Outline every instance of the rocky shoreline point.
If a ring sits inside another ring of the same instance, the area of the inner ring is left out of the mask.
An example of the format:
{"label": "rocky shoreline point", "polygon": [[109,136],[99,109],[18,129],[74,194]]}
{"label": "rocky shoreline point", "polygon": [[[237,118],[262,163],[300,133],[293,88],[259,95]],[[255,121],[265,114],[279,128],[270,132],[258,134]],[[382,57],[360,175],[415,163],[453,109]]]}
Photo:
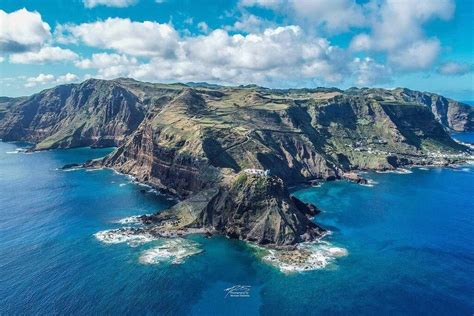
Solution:
{"label": "rocky shoreline point", "polygon": [[[206,235],[221,234],[231,238],[246,240],[257,244],[283,248],[288,248],[300,242],[316,240],[322,236],[326,231],[312,222],[311,218],[320,212],[316,206],[302,202],[294,196],[290,196],[282,180],[274,176],[264,176],[248,174],[244,172],[237,175],[231,183],[223,184],[219,187],[205,190],[179,203],[167,210],[151,215],[143,215],[138,218],[143,225],[143,230],[154,235],[165,237],[182,236],[188,234],[200,233]],[[265,213],[261,212],[261,208],[265,208]]]}

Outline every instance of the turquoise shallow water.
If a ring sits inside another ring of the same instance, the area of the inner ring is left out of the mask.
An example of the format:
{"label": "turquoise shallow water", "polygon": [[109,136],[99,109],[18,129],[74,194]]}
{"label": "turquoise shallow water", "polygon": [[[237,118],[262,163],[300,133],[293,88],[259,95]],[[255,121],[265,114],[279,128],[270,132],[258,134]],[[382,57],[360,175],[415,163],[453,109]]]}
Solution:
{"label": "turquoise shallow water", "polygon": [[[474,273],[474,170],[469,165],[458,169],[414,169],[412,174],[367,174],[377,184],[369,187],[343,182],[330,182],[319,188],[307,188],[294,193],[305,200],[315,203],[324,211],[316,220],[334,233],[326,239],[337,246],[346,248],[349,254],[325,269],[306,273],[286,275],[258,260],[244,243],[216,237],[209,239],[198,236],[191,237],[204,251],[177,265],[166,264],[144,265],[139,262],[140,253],[154,246],[152,242],[135,248],[125,244],[109,245],[101,243],[92,235],[96,232],[121,226],[113,221],[127,216],[147,213],[170,206],[170,201],[130,182],[128,178],[108,170],[87,172],[83,170],[67,172],[56,170],[59,166],[105,155],[109,150],[76,149],[52,151],[29,154],[13,153],[18,145],[0,142],[0,314],[92,314],[115,313],[176,315],[193,314],[262,315],[343,314],[408,314],[471,315],[474,310],[474,286],[472,280]],[[250,297],[226,299],[224,289],[238,284],[251,286]]]}

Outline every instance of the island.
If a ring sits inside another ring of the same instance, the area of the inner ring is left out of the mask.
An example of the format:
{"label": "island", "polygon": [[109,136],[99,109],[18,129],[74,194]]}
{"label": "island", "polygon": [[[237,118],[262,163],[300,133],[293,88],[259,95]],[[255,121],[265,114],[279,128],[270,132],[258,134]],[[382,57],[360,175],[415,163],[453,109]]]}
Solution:
{"label": "island", "polygon": [[112,80],[91,79],[79,84],[61,85],[28,97],[14,98],[0,98],[0,138],[4,141],[26,141],[34,144],[31,151],[85,146],[98,147],[117,147],[112,153],[103,158],[65,167],[111,168],[176,198],[179,202],[167,210],[138,217],[143,226],[118,229],[116,233],[130,235],[143,233],[163,237],[178,237],[193,233],[216,234],[247,241],[257,246],[285,251],[278,256],[305,261],[311,255],[300,248],[296,254],[287,254],[298,249],[299,244],[321,239],[327,232],[312,219],[320,212],[317,207],[299,200],[290,194],[289,187],[343,178],[363,185],[366,181],[358,172],[369,170],[388,171],[412,166],[451,165],[472,160],[472,148],[451,138],[450,131],[474,131],[474,108],[436,94],[400,88],[392,89],[358,88],[270,89],[253,85],[230,87],[203,83],[169,84],[148,83],[125,78]]}

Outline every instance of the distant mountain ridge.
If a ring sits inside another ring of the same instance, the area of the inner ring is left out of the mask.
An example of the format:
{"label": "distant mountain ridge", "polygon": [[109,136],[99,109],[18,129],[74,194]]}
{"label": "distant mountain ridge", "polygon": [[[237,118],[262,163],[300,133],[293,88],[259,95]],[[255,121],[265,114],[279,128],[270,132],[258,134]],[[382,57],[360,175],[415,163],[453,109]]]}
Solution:
{"label": "distant mountain ridge", "polygon": [[[6,140],[23,140],[38,143],[37,149],[43,149],[59,147],[96,146],[101,147],[121,144],[124,140],[124,136],[130,135],[142,120],[149,106],[153,107],[160,97],[171,94],[186,87],[190,87],[220,91],[232,89],[252,89],[265,93],[290,94],[338,93],[354,96],[371,95],[376,98],[390,97],[402,102],[416,102],[430,107],[437,120],[448,130],[457,131],[474,131],[474,109],[467,105],[432,93],[420,92],[402,88],[391,90],[363,88],[351,88],[344,91],[336,88],[270,89],[254,85],[235,87],[227,87],[203,82],[193,83],[159,84],[145,83],[126,78],[119,78],[111,81],[91,79],[80,84],[63,85],[43,91],[30,97],[11,98],[7,97],[0,97],[0,137]],[[123,111],[118,117],[114,110]],[[13,111],[7,111],[7,107],[14,107]],[[92,116],[100,121],[88,120]],[[96,107],[102,107],[108,103],[108,107],[104,109]],[[86,109],[94,113],[85,113]],[[46,120],[47,115],[52,116]]]}

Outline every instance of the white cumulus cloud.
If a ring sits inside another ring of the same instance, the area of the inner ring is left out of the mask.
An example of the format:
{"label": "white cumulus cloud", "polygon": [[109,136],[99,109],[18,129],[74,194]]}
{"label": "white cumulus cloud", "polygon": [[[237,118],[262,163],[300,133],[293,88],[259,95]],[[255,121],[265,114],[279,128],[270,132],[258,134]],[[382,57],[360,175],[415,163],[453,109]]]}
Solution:
{"label": "white cumulus cloud", "polygon": [[412,70],[425,69],[429,67],[433,64],[437,57],[441,48],[439,40],[435,39],[429,39],[427,40],[422,40],[415,42],[410,45],[405,47],[402,49],[391,52],[388,56],[390,61],[401,68],[407,70]]}
{"label": "white cumulus cloud", "polygon": [[465,63],[460,63],[454,62],[450,61],[452,62],[446,62],[441,65],[437,70],[437,72],[443,75],[459,76],[464,75],[473,71],[474,68],[473,65]]}
{"label": "white cumulus cloud", "polygon": [[247,13],[243,13],[241,17],[231,26],[226,27],[227,30],[234,31],[241,31],[249,33],[255,33],[263,31],[264,29],[274,27],[273,23],[269,21],[263,19],[255,15]]}
{"label": "white cumulus cloud", "polygon": [[[105,53],[92,55],[90,58],[75,62],[77,67],[91,69],[96,69],[99,76],[109,78],[120,76],[130,76],[138,79],[151,80],[190,81],[203,80],[227,83],[245,83],[252,82],[262,84],[271,84],[274,80],[299,81],[308,81],[317,80],[334,83],[342,81],[349,70],[347,66],[350,60],[343,50],[333,45],[324,38],[310,36],[301,28],[297,26],[267,28],[266,30],[245,35],[239,34],[229,34],[226,30],[218,29],[206,34],[193,37],[181,37],[177,35],[173,40],[174,48],[173,53],[164,53],[159,45],[154,52],[150,51],[151,58],[147,62],[130,56],[135,54],[135,50],[124,50],[122,45],[115,49],[118,53],[109,54]],[[145,43],[136,43],[141,47],[147,44],[147,38],[140,38]],[[110,47],[112,40],[104,44],[105,48]],[[115,30],[109,29],[108,32],[114,34]],[[97,35],[89,33],[88,36],[94,37]]]}
{"label": "white cumulus cloud", "polygon": [[47,74],[41,73],[37,76],[29,77],[25,79],[25,83],[24,86],[29,88],[39,86],[43,86],[55,84],[62,84],[66,83],[77,82],[80,78],[76,75],[71,73],[67,73],[63,75],[56,77],[52,74]]}
{"label": "white cumulus cloud", "polygon": [[367,21],[365,17],[365,7],[359,4],[354,0],[242,0],[238,3],[243,7],[248,7],[257,6],[267,8],[290,17],[293,22],[306,23],[310,24],[310,27],[320,26],[331,32],[341,32],[346,31],[353,27],[361,27],[366,25]]}
{"label": "white cumulus cloud", "polygon": [[67,83],[76,82],[80,79],[79,78],[77,75],[70,73],[66,73],[65,75],[61,75],[57,77],[56,82],[59,83]]}
{"label": "white cumulus cloud", "polygon": [[78,61],[75,63],[78,68],[85,69],[96,69],[98,72],[98,77],[103,78],[114,78],[122,76],[126,76],[133,72],[139,64],[136,58],[130,57],[125,55],[102,53],[96,53],[98,54],[93,54],[91,58]]}
{"label": "white cumulus cloud", "polygon": [[177,46],[179,37],[178,33],[171,25],[148,21],[142,22],[134,22],[129,19],[115,18],[109,18],[104,21],[99,21],[92,23],[85,23],[77,25],[64,25],[59,28],[62,30],[61,39],[64,42],[78,41],[92,47],[109,49],[113,49],[121,53],[137,56],[166,56],[174,54]]}
{"label": "white cumulus cloud", "polygon": [[444,20],[450,19],[453,15],[455,6],[452,0],[419,1],[403,0],[386,0],[381,2],[372,2],[367,6],[371,9],[370,20],[370,33],[364,33],[356,35],[352,40],[351,47],[354,51],[380,51],[386,53],[389,61],[402,69],[411,70],[425,69],[429,67],[433,64],[437,57],[441,47],[439,40],[435,38],[427,38],[423,31],[423,25],[427,22],[436,18]]}
{"label": "white cumulus cloud", "polygon": [[50,26],[42,20],[41,16],[37,11],[31,12],[25,9],[21,9],[10,13],[0,10],[0,52],[13,53],[29,51],[40,48],[43,44],[51,39]]}
{"label": "white cumulus cloud", "polygon": [[378,63],[372,58],[367,57],[365,58],[355,58],[351,65],[352,72],[354,76],[354,80],[357,85],[362,86],[370,86],[376,84],[381,84],[385,83],[390,82],[392,70],[386,65]]}
{"label": "white cumulus cloud", "polygon": [[45,84],[53,82],[55,78],[54,75],[50,74],[44,74],[42,73],[35,77],[30,77],[26,79],[25,87],[34,87],[38,85],[45,85]]}
{"label": "white cumulus cloud", "polygon": [[322,24],[328,31],[346,31],[352,27],[360,27],[366,25],[366,21],[364,14],[363,6],[357,4],[355,0],[290,0],[289,3],[297,17],[308,20],[313,24]]}
{"label": "white cumulus cloud", "polygon": [[277,8],[281,5],[283,1],[279,0],[242,0],[238,3],[242,6],[249,6],[247,7],[254,6],[258,6],[268,8]]}
{"label": "white cumulus cloud", "polygon": [[68,49],[64,49],[59,47],[42,47],[39,51],[35,51],[19,53],[14,54],[10,55],[10,63],[27,64],[42,64],[50,62],[54,62],[72,60],[77,59],[78,55],[74,52]]}
{"label": "white cumulus cloud", "polygon": [[83,0],[84,6],[87,8],[92,8],[98,6],[117,7],[121,8],[130,6],[136,4],[138,0]]}

